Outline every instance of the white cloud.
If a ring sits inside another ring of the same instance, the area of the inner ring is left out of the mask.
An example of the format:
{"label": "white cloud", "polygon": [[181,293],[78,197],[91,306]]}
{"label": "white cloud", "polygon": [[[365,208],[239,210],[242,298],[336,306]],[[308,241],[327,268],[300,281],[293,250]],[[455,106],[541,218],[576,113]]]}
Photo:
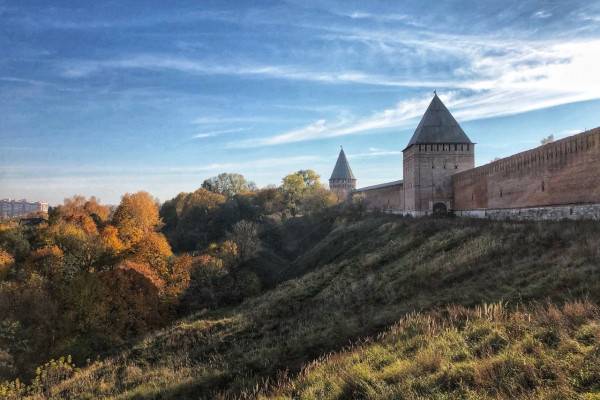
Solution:
{"label": "white cloud", "polygon": [[541,10],[536,12],[531,16],[534,18],[543,19],[548,18],[552,16],[552,13],[548,11],[544,10]]}
{"label": "white cloud", "polygon": [[[305,155],[286,157],[271,157],[238,162],[222,163],[210,163],[201,165],[181,166],[145,166],[137,167],[128,165],[124,166],[94,166],[76,165],[58,166],[53,164],[47,165],[38,164],[18,165],[0,165],[3,178],[31,180],[42,179],[57,179],[62,177],[87,176],[97,176],[107,178],[123,178],[140,176],[183,175],[193,175],[205,172],[220,172],[249,169],[258,170],[276,167],[292,167],[307,163],[312,163],[320,160],[319,156]],[[39,170],[44,170],[46,175],[42,178],[39,177]]]}
{"label": "white cloud", "polygon": [[[573,102],[600,98],[600,75],[595,72],[600,62],[600,39],[586,39],[529,40],[499,37],[442,34],[424,31],[412,32],[406,30],[356,29],[337,30],[333,26],[326,37],[331,40],[373,44],[372,50],[391,63],[396,61],[401,67],[393,74],[378,71],[342,70],[316,70],[312,67],[284,65],[264,65],[248,63],[228,64],[213,64],[194,59],[171,57],[167,55],[140,55],[122,59],[71,63],[64,71],[67,76],[81,77],[106,69],[167,69],[193,74],[220,74],[318,82],[328,84],[358,84],[378,86],[421,88],[437,88],[455,116],[464,121],[468,120],[519,113]],[[423,89],[422,94],[404,99],[395,105],[369,115],[347,115],[332,119],[317,119],[296,128],[267,137],[227,144],[231,147],[252,147],[274,145],[363,133],[389,128],[410,127],[423,112],[431,95]],[[235,117],[204,117],[193,122],[200,125],[247,122],[253,118]],[[347,16],[354,18],[373,18],[370,14],[358,12]],[[541,10],[536,17],[546,17],[546,12]],[[206,138],[212,131],[198,134]]]}
{"label": "white cloud", "polygon": [[[600,75],[595,72],[600,62],[600,40],[582,41],[552,42],[510,42],[501,47],[494,43],[489,44],[488,48],[454,43],[463,53],[467,75],[478,78],[462,81],[458,79],[450,85],[438,85],[447,89],[440,95],[459,120],[464,121],[520,113],[575,102],[600,98]],[[431,96],[427,95],[406,99],[392,107],[368,116],[354,117],[331,121],[320,119],[302,127],[269,137],[237,143],[230,143],[230,146],[264,146],[327,138],[368,132],[386,128],[415,126],[414,119],[422,115]],[[424,87],[433,82],[425,82]]]}
{"label": "white cloud", "polygon": [[236,64],[215,64],[187,58],[177,58],[166,55],[142,55],[129,58],[100,61],[82,61],[70,62],[63,66],[62,73],[67,78],[82,78],[106,69],[136,69],[159,70],[172,70],[184,73],[207,75],[229,75],[262,77],[266,78],[317,82],[331,84],[344,84],[348,83],[383,86],[402,87],[457,87],[463,83],[446,80],[433,80],[401,79],[384,75],[367,73],[353,70],[331,71],[312,70],[301,67],[285,65],[267,65],[244,63]]}
{"label": "white cloud", "polygon": [[239,132],[246,130],[248,129],[246,128],[236,128],[232,129],[216,130],[206,132],[198,133],[192,136],[193,139],[198,139],[211,137],[218,136],[223,134]]}
{"label": "white cloud", "polygon": [[360,153],[348,154],[348,158],[352,159],[363,158],[380,157],[387,156],[394,156],[403,154],[401,150],[387,150],[370,148],[368,152]]}
{"label": "white cloud", "polygon": [[212,116],[208,117],[199,117],[194,119],[191,123],[197,125],[220,125],[242,123],[248,123],[271,122],[275,120],[273,118],[261,117],[239,117],[217,116]]}

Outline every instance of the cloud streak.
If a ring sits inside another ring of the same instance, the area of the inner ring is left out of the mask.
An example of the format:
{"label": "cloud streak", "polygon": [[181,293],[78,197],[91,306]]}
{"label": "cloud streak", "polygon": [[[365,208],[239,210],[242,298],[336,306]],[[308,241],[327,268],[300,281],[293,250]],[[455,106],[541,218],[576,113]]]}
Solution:
{"label": "cloud streak", "polygon": [[[199,165],[183,166],[156,166],[152,167],[144,166],[139,167],[125,166],[83,166],[79,165],[69,166],[45,165],[6,165],[0,166],[3,178],[40,179],[79,176],[98,176],[109,177],[138,176],[142,175],[146,176],[195,175],[199,173],[205,173],[229,171],[238,171],[250,168],[258,170],[269,169],[276,167],[292,167],[307,163],[312,163],[320,160],[319,156],[305,155],[286,157],[269,157],[238,162],[218,163],[211,163]],[[46,176],[41,178],[37,172],[41,170],[46,171]]]}
{"label": "cloud streak", "polygon": [[167,70],[190,74],[205,75],[218,75],[241,76],[299,81],[308,81],[329,84],[359,84],[380,86],[401,87],[455,87],[464,86],[466,82],[457,82],[449,80],[425,80],[405,79],[353,70],[325,71],[312,69],[300,66],[282,65],[265,65],[249,63],[230,64],[210,63],[190,58],[173,57],[167,54],[162,55],[140,55],[128,58],[97,61],[71,61],[61,67],[63,77],[74,79],[82,78],[108,70],[125,70],[129,69],[156,70]]}
{"label": "cloud streak", "polygon": [[247,128],[235,128],[231,129],[217,130],[211,131],[198,133],[192,136],[192,139],[199,139],[212,137],[219,136],[223,134],[225,134],[239,132],[247,130]]}
{"label": "cloud streak", "polygon": [[[463,121],[515,114],[575,102],[600,98],[600,76],[595,72],[595,66],[600,65],[600,40],[525,43],[513,42],[499,52],[496,44],[491,45],[495,52],[484,48],[474,53],[465,50],[468,64],[460,68],[467,76],[478,76],[478,80],[453,81],[451,86],[439,85],[447,89],[441,96],[456,117]],[[399,102],[394,106],[368,116],[335,120],[320,119],[302,127],[268,137],[228,144],[233,147],[245,147],[268,146],[371,132],[377,130],[415,126],[415,118],[422,115],[431,96],[415,97]]]}

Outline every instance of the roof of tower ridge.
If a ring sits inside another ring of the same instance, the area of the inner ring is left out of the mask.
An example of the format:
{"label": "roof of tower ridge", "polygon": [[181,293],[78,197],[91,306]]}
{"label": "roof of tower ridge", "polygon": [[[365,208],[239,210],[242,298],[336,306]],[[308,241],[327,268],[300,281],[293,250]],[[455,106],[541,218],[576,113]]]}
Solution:
{"label": "roof of tower ridge", "polygon": [[409,142],[405,149],[415,144],[444,143],[444,144],[453,143],[472,143],[466,134],[446,107],[435,93],[433,98]]}
{"label": "roof of tower ridge", "polygon": [[352,171],[350,167],[343,149],[341,149],[336,163],[332,173],[330,179],[355,179]]}

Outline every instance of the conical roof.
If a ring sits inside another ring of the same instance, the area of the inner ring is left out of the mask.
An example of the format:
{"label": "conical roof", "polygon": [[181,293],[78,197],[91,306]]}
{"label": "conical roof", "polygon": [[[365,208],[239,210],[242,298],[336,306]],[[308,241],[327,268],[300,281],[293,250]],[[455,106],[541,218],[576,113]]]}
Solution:
{"label": "conical roof", "polygon": [[458,123],[445,106],[436,94],[435,94],[406,148],[416,144],[433,144],[437,143],[452,144],[456,143],[463,144],[470,144],[472,143]]}
{"label": "conical roof", "polygon": [[341,149],[336,163],[331,176],[329,180],[336,179],[355,179],[352,171],[350,167],[343,149]]}

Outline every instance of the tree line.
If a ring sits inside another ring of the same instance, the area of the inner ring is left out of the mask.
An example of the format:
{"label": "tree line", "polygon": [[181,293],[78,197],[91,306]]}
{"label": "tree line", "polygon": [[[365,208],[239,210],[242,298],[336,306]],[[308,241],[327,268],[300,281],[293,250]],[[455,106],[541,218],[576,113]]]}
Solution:
{"label": "tree line", "polygon": [[40,380],[35,374],[35,366],[68,354],[78,366],[98,356],[108,354],[132,339],[159,327],[186,313],[237,302],[264,289],[264,278],[249,267],[265,247],[276,249],[283,246],[276,227],[298,218],[318,215],[336,204],[335,197],[322,185],[315,171],[304,170],[285,176],[280,185],[260,189],[239,174],[224,173],[208,179],[194,192],[182,193],[161,204],[147,192],[124,194],[117,207],[106,206],[94,197],[75,196],[52,208],[43,223],[31,225],[14,220],[0,223],[0,381],[18,378]]}

